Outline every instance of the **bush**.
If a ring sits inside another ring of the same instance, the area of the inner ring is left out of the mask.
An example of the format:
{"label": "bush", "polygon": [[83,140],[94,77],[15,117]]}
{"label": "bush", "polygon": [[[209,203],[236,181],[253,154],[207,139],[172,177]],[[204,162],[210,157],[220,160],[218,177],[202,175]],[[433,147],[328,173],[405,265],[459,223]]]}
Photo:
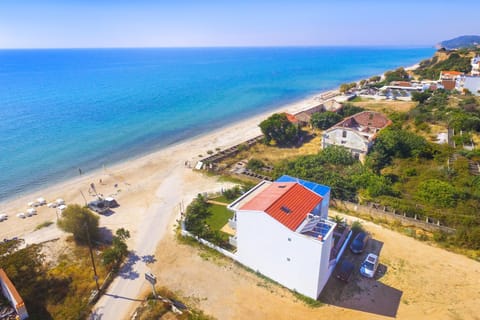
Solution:
{"label": "bush", "polygon": [[258,171],[262,170],[265,165],[261,160],[255,159],[253,158],[248,161],[247,166],[248,169],[254,171]]}
{"label": "bush", "polygon": [[452,207],[456,206],[457,201],[458,197],[458,193],[455,187],[446,182],[436,179],[430,179],[420,183],[418,188],[417,195],[422,199],[428,203],[433,205],[437,205],[441,207]]}
{"label": "bush", "polygon": [[224,195],[226,199],[232,201],[238,198],[242,193],[242,191],[239,186],[235,186],[235,187],[223,191],[223,195]]}
{"label": "bush", "polygon": [[69,205],[62,214],[62,218],[58,220],[57,225],[58,223],[59,228],[67,232],[72,233],[74,238],[76,242],[84,244],[88,243],[88,236],[92,240],[97,240],[99,237],[99,231],[98,227],[99,223],[99,217],[91,212],[88,208],[84,207],[75,204],[73,205]]}
{"label": "bush", "polygon": [[364,228],[361,222],[357,220],[353,222],[351,226],[351,231],[352,229],[353,233],[358,233],[364,231]]}

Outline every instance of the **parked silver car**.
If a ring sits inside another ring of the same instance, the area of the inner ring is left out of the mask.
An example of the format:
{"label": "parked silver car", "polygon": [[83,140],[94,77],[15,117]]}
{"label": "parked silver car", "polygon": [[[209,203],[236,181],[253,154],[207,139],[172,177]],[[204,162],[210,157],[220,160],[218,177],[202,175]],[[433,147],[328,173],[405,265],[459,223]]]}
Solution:
{"label": "parked silver car", "polygon": [[369,278],[373,278],[375,274],[378,267],[379,261],[379,260],[378,256],[372,253],[369,253],[364,261],[361,266],[360,271],[361,275],[362,275]]}

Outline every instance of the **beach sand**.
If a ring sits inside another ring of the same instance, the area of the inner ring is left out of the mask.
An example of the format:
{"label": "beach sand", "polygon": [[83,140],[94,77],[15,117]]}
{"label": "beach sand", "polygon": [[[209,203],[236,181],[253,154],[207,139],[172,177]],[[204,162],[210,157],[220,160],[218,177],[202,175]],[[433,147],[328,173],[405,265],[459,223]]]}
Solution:
{"label": "beach sand", "polygon": [[[16,213],[27,211],[27,203],[43,196],[49,202],[59,198],[64,198],[67,204],[82,204],[95,198],[94,194],[89,192],[90,184],[94,182],[97,192],[106,196],[113,195],[118,201],[121,207],[114,209],[115,213],[108,217],[101,216],[101,226],[114,230],[120,227],[124,227],[130,230],[134,236],[137,232],[142,217],[148,209],[160,196],[155,193],[162,181],[168,176],[181,176],[186,169],[186,163],[194,166],[199,159],[208,155],[206,151],[218,148],[224,149],[255,137],[262,133],[257,125],[272,113],[285,111],[295,113],[321,103],[320,93],[291,104],[281,106],[277,109],[216,129],[212,128],[211,132],[162,149],[147,155],[103,168],[91,173],[83,174],[75,178],[11,200],[0,203],[0,213],[8,213],[8,220],[0,222],[0,239],[15,237],[21,237],[34,230],[36,226],[46,221],[56,221],[57,217],[56,209],[43,206],[37,208],[38,214],[24,219],[17,218]],[[187,183],[184,188],[184,194],[203,192],[208,186],[191,185]],[[171,181],[173,189],[178,181]],[[178,199],[179,203],[183,201],[191,199]],[[130,241],[135,242],[135,235]]]}

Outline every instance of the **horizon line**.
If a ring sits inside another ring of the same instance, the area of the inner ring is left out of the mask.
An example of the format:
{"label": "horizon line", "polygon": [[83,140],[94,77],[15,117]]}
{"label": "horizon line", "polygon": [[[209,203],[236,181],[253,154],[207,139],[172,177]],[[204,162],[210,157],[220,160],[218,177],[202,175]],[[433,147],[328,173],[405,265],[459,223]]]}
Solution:
{"label": "horizon line", "polygon": [[94,47],[96,46],[88,47],[10,47],[0,48],[0,50],[80,50],[84,49],[86,50],[97,49],[95,50],[108,49],[221,49],[236,48],[240,49],[245,48],[245,49],[252,48],[316,48],[328,47],[355,48],[364,47],[387,48],[430,48],[435,49],[435,45],[427,44],[423,45],[415,44],[394,45],[376,44],[356,44],[352,45],[334,44],[327,44],[323,45],[242,45],[208,46],[118,46]]}

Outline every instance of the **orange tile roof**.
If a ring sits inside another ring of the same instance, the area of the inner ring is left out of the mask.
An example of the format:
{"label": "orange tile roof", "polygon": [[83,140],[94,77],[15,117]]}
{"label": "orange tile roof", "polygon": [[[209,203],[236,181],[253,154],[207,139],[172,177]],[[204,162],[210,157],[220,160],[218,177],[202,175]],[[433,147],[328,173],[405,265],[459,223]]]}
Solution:
{"label": "orange tile roof", "polygon": [[461,75],[464,73],[457,71],[441,71],[441,74],[443,75],[447,75],[456,76]]}
{"label": "orange tile roof", "polygon": [[295,231],[298,227],[312,211],[321,201],[322,197],[299,184],[295,182],[275,182],[241,207],[240,210],[246,210],[263,211],[293,231]]}
{"label": "orange tile roof", "polygon": [[0,278],[1,280],[9,290],[15,300],[16,300],[17,304],[15,307],[17,309],[23,306],[24,306],[24,304],[23,300],[17,291],[15,287],[5,272],[1,267],[0,270]]}
{"label": "orange tile roof", "polygon": [[292,123],[297,123],[298,121],[298,120],[294,115],[287,113],[285,113],[286,116],[289,122],[290,121]]}

